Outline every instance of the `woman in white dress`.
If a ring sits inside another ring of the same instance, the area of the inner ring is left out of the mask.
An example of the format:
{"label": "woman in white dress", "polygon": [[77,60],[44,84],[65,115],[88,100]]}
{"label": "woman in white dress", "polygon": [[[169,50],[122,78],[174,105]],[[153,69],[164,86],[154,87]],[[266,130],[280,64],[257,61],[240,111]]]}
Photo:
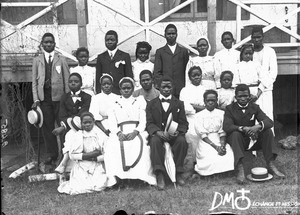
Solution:
{"label": "woman in white dress", "polygon": [[201,85],[200,85],[202,77],[202,69],[198,66],[194,66],[189,69],[188,74],[191,85],[188,85],[181,90],[180,95],[180,100],[184,102],[185,111],[187,119],[189,123],[189,128],[186,134],[185,133],[186,140],[188,144],[188,151],[185,160],[185,169],[189,170],[193,169],[194,164],[196,160],[196,147],[199,141],[199,138],[195,131],[194,121],[195,119],[195,114],[205,109],[203,98],[203,95],[206,89]]}
{"label": "woman in white dress", "polygon": [[92,67],[87,65],[89,57],[89,53],[88,49],[84,47],[81,47],[76,50],[76,57],[78,61],[78,66],[70,68],[70,74],[75,72],[80,74],[82,78],[82,85],[81,89],[85,92],[91,95],[91,96],[95,95],[95,83],[96,71],[95,67]]}
{"label": "woman in white dress", "polygon": [[74,161],[74,164],[70,174],[70,180],[64,182],[59,185],[58,190],[60,193],[64,193],[72,195],[84,193],[90,193],[96,191],[101,191],[107,187],[115,184],[116,182],[113,177],[110,181],[105,173],[105,169],[103,161],[104,153],[103,147],[104,141],[104,134],[99,132],[99,129],[95,129],[94,124],[94,119],[93,115],[89,112],[85,112],[80,116],[82,129],[76,132],[72,135],[68,141],[72,141],[70,145],[69,155],[71,160]]}
{"label": "woman in white dress", "polygon": [[113,77],[110,75],[105,73],[100,77],[101,93],[93,96],[92,95],[90,107],[89,111],[94,115],[95,119],[95,123],[108,137],[110,132],[108,126],[109,128],[108,117],[108,112],[115,102],[119,97],[120,96],[113,93],[112,94],[113,82]]}
{"label": "woman in white dress", "polygon": [[108,176],[116,176],[121,179],[140,179],[152,185],[156,185],[156,178],[152,170],[150,155],[150,148],[147,144],[146,137],[147,139],[148,134],[145,130],[146,124],[146,115],[145,110],[146,106],[146,102],[143,97],[131,97],[134,89],[134,80],[128,77],[125,77],[120,80],[119,84],[121,95],[115,103],[110,109],[108,116],[110,126],[109,126],[111,133],[105,146],[105,154],[104,159]]}
{"label": "woman in white dress", "polygon": [[197,163],[195,166],[195,171],[202,176],[206,176],[227,171],[234,170],[234,157],[233,152],[230,146],[225,142],[226,138],[226,134],[223,130],[224,111],[216,109],[218,99],[218,95],[216,91],[212,90],[207,90],[204,94],[204,100],[206,108],[202,111],[196,114],[195,125],[195,129],[200,138],[197,149],[196,155],[196,159]]}
{"label": "woman in white dress", "polygon": [[202,80],[201,85],[205,87],[207,89],[216,89],[216,82],[219,82],[219,77],[216,76],[214,66],[214,61],[212,56],[207,56],[210,51],[210,45],[208,39],[204,37],[201,37],[197,42],[197,49],[199,53],[199,56],[194,57],[190,57],[186,67],[186,86],[191,84],[191,83],[188,77],[188,73],[189,69],[193,66],[198,66],[201,68],[202,72]]}
{"label": "woman in white dress", "polygon": [[153,73],[154,68],[154,64],[150,61],[149,56],[150,52],[152,48],[150,44],[147,42],[143,41],[137,43],[136,52],[136,62],[135,60],[132,64],[133,78],[134,76],[135,85],[136,89],[141,89],[139,77],[141,72],[144,70],[148,70],[152,72]]}

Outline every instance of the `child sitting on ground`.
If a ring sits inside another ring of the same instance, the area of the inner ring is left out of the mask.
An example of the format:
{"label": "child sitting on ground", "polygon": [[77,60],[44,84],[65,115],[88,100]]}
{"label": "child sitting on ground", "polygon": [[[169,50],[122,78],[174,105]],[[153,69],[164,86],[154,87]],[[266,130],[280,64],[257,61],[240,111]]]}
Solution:
{"label": "child sitting on ground", "polygon": [[[52,132],[55,135],[62,135],[62,142],[64,142],[64,135],[70,130],[71,126],[68,125],[68,119],[73,117],[78,116],[82,113],[89,110],[91,100],[91,96],[80,89],[82,85],[82,80],[81,76],[77,73],[72,73],[69,77],[68,85],[71,92],[64,94],[61,98],[60,103],[59,116],[60,122],[60,126],[54,129]],[[65,164],[69,158],[67,153],[64,153],[64,157],[62,163],[54,170],[61,174],[65,171]]]}
{"label": "child sitting on ground", "polygon": [[108,186],[111,186],[116,183],[113,177],[110,181],[106,175],[103,161],[104,159],[103,155],[104,141],[105,138],[103,133],[93,125],[95,124],[94,116],[89,112],[83,112],[80,117],[82,130],[75,132],[70,139],[71,142],[69,150],[70,159],[74,161],[74,165],[72,168],[69,181],[66,181],[59,185],[58,190],[61,193],[65,193],[73,195],[83,193],[90,193],[96,191],[100,191],[104,189]]}
{"label": "child sitting on ground", "polygon": [[234,101],[234,98],[235,94],[234,89],[232,86],[233,77],[233,73],[230,71],[223,71],[221,74],[220,78],[221,88],[219,89],[218,90],[219,99],[218,104],[218,108],[222,110],[225,110],[226,106],[230,104]]}

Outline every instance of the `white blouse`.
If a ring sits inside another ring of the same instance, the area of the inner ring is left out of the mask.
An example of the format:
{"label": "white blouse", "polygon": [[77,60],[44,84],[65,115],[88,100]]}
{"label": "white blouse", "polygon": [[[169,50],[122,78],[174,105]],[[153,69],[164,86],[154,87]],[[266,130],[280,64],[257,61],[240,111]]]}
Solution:
{"label": "white blouse", "polygon": [[140,88],[141,88],[140,85],[139,74],[140,76],[141,71],[146,70],[150,70],[153,74],[154,66],[154,65],[149,59],[144,62],[143,62],[138,59],[132,63],[133,78],[134,78],[135,83],[135,87]]}
{"label": "white blouse", "polygon": [[95,94],[95,88],[96,80],[95,82],[96,75],[96,71],[95,67],[91,67],[87,65],[83,66],[78,66],[71,68],[70,69],[70,74],[74,73],[75,72],[80,74],[82,78],[82,85],[81,89],[92,96]]}
{"label": "white blouse", "polygon": [[109,126],[111,132],[116,135],[121,130],[119,126],[118,128],[118,124],[128,121],[135,121],[139,122],[138,126],[134,129],[140,132],[141,134],[144,130],[145,132],[146,124],[146,111],[145,113],[146,106],[146,102],[144,98],[142,97],[137,97],[135,98],[131,96],[132,97],[127,98],[127,99],[122,96],[120,96],[116,102],[111,107],[108,114]]}
{"label": "white blouse", "polygon": [[188,73],[189,69],[193,66],[198,66],[201,68],[202,72],[202,80],[201,85],[205,87],[207,89],[216,89],[216,82],[219,82],[219,77],[216,76],[214,66],[213,57],[211,56],[199,57],[201,56],[197,56],[195,57],[190,57],[186,67],[186,86],[191,84],[190,79],[189,81]]}
{"label": "white blouse", "polygon": [[201,85],[197,86],[196,86],[192,84],[183,88],[180,93],[180,100],[184,102],[185,111],[187,115],[191,115],[196,113],[195,109],[193,108],[191,104],[200,105],[204,105],[204,102],[203,95],[206,89],[202,86]]}

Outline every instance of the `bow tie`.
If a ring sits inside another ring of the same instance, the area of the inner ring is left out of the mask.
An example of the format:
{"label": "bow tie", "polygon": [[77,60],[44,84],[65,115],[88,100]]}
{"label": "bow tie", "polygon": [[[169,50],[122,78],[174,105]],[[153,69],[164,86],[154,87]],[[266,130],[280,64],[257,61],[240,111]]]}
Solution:
{"label": "bow tie", "polygon": [[162,98],[161,100],[162,102],[166,102],[170,103],[171,99],[166,99]]}
{"label": "bow tie", "polygon": [[245,110],[249,107],[247,106],[239,106],[239,109],[244,110]]}
{"label": "bow tie", "polygon": [[74,97],[80,97],[80,96],[75,94],[71,94],[72,99]]}

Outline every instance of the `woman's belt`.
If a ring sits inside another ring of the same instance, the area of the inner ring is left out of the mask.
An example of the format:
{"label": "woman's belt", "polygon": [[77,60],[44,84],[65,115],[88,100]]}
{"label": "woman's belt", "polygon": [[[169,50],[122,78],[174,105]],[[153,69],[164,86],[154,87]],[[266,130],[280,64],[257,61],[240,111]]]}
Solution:
{"label": "woman's belt", "polygon": [[247,84],[248,87],[258,87],[260,85],[258,84]]}
{"label": "woman's belt", "polygon": [[[121,153],[122,165],[123,171],[127,171],[131,168],[135,167],[140,160],[142,155],[143,149],[143,140],[140,134],[137,135],[137,136],[140,140],[140,151],[138,156],[134,163],[131,165],[130,166],[126,165],[125,154],[124,145],[123,141],[120,141],[120,147]],[[118,125],[120,128],[122,132],[123,130],[123,125],[130,124],[136,124],[136,128],[138,126],[139,122],[137,121],[124,121],[126,122],[119,123]]]}

